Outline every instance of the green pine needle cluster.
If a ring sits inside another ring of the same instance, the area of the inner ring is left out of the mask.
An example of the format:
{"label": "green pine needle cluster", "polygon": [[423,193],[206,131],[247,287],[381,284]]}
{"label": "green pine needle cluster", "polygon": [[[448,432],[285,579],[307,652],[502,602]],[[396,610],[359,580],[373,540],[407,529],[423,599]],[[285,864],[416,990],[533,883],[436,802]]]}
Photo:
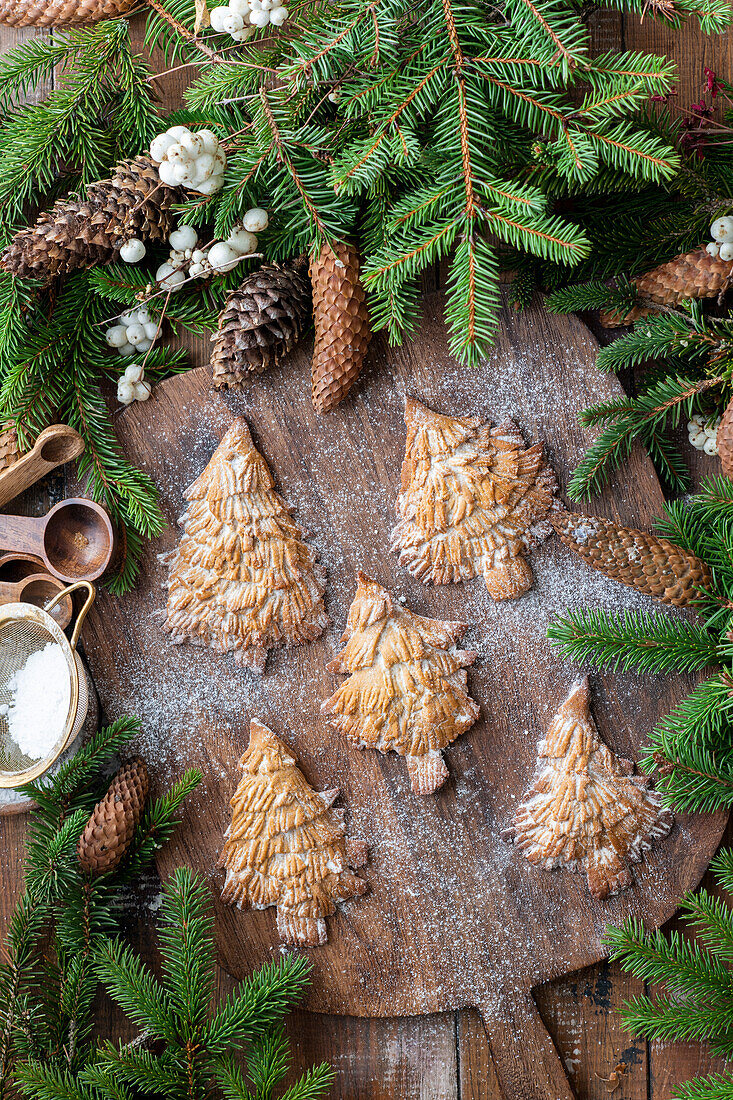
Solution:
{"label": "green pine needle cluster", "polygon": [[116,871],[92,879],[81,870],[76,854],[77,842],[91,811],[110,781],[102,776],[111,756],[120,752],[139,731],[137,719],[123,718],[92,737],[54,776],[43,778],[21,789],[39,805],[31,818],[27,835],[25,888],[10,924],[3,960],[0,964],[0,1097],[10,1096],[21,1064],[40,1060],[49,1067],[74,1075],[95,1056],[96,1043],[93,1036],[93,1002],[97,990],[96,953],[116,930],[124,887],[147,868],[179,819],[181,804],[201,779],[197,772],[187,772],[165,795],[149,804],[125,860]]}
{"label": "green pine needle cluster", "polygon": [[[108,786],[108,761],[140,732],[137,719],[123,718],[100,732],[55,774],[22,788],[40,807],[31,817],[27,839],[25,886],[9,927],[0,972],[0,1097],[22,1096],[26,1100],[135,1100],[147,1096],[187,1097],[191,1100],[274,1100],[319,1100],[334,1079],[330,1066],[316,1066],[283,1092],[279,1089],[290,1068],[290,1053],[282,1021],[307,984],[309,965],[303,957],[291,956],[263,968],[246,980],[222,1003],[216,1006],[214,926],[209,887],[188,869],[178,869],[164,885],[157,926],[162,975],[158,977],[120,937],[126,890],[151,864],[157,851],[167,842],[180,817],[181,804],[201,780],[198,772],[188,771],[164,794],[149,802],[124,861],[113,871],[94,877],[82,871],[76,855],[77,842],[92,809]],[[95,1028],[95,998],[102,987],[139,1031],[138,1037],[128,1044],[100,1041]]]}
{"label": "green pine needle cluster", "polygon": [[672,612],[606,612],[593,609],[569,612],[550,626],[548,636],[564,656],[585,665],[651,674],[670,672],[687,673],[711,669],[712,673],[658,723],[644,749],[641,762],[643,770],[654,774],[667,802],[679,810],[705,812],[733,806],[733,556],[733,482],[723,477],[707,479],[696,497],[669,503],[656,526],[659,535],[695,554],[710,566],[713,576],[713,591],[701,593],[696,605],[698,622],[674,617]]}
{"label": "green pine needle cluster", "polygon": [[[646,111],[651,97],[664,97],[674,85],[675,68],[666,58],[627,52],[594,56],[583,12],[566,0],[503,0],[497,5],[459,6],[451,0],[344,0],[296,5],[286,33],[265,29],[243,44],[198,25],[196,0],[150,0],[144,55],[134,53],[126,20],[108,21],[27,41],[0,58],[0,245],[40,207],[107,174],[116,161],[144,150],[153,136],[172,124],[213,127],[228,152],[224,188],[210,197],[181,191],[178,220],[199,227],[203,241],[222,238],[252,205],[268,208],[271,222],[259,245],[268,260],[285,260],[339,238],[358,243],[373,326],[397,342],[416,331],[420,275],[441,261],[447,264],[446,320],[452,353],[465,364],[484,358],[496,334],[500,267],[519,268],[511,300],[519,306],[528,301],[539,271],[585,271],[595,252],[595,198],[689,190],[700,205],[700,174],[679,150],[679,131]],[[51,417],[72,422],[88,443],[82,471],[94,496],[107,504],[124,533],[126,556],[112,589],[122,593],[134,582],[144,539],[159,534],[163,522],[154,488],[120,453],[109,414],[116,379],[127,365],[104,342],[105,323],[144,298],[154,318],[201,335],[214,328],[225,296],[254,261],[203,286],[198,280],[172,295],[148,291],[167,250],[154,247],[138,269],[120,264],[79,274],[48,289],[0,273],[0,424],[15,424],[25,445]],[[721,32],[731,20],[727,0],[679,0],[673,8],[649,4],[649,10],[673,24],[692,14],[707,32]],[[190,81],[182,109],[160,115],[152,56],[158,64],[187,67]],[[157,346],[144,365],[153,382],[183,367],[182,356]],[[641,432],[678,479],[682,476],[655,425]],[[572,196],[584,216],[556,213],[555,200]],[[617,305],[629,301],[629,285],[617,288]],[[53,73],[57,86],[43,95]],[[627,442],[611,447],[621,457]]]}
{"label": "green pine needle cluster", "polygon": [[[608,373],[633,368],[649,368],[636,397],[623,396],[585,409],[580,416],[581,425],[601,429],[574,472],[567,491],[572,500],[584,500],[601,491],[616,470],[627,460],[635,443],[647,449],[664,484],[671,492],[685,492],[689,487],[689,473],[685,459],[671,433],[698,413],[707,421],[715,421],[733,395],[733,318],[707,315],[700,302],[693,302],[685,309],[669,310],[640,319],[631,331],[599,350],[595,366]],[[604,288],[600,283],[557,292],[548,299],[550,307],[560,311],[621,305],[625,288]]]}
{"label": "green pine needle cluster", "polygon": [[[655,991],[638,995],[625,1004],[622,1015],[624,1025],[632,1034],[657,1041],[688,1040],[708,1041],[713,1053],[729,1059],[733,1053],[733,916],[729,903],[707,890],[702,889],[683,900],[680,910],[686,925],[684,931],[648,932],[638,920],[631,918],[621,927],[609,927],[604,938],[612,959],[619,961],[625,970],[655,987]],[[674,1095],[677,1100],[729,1100],[733,1093],[733,1075],[728,1072],[694,1079],[678,1087]],[[729,895],[733,889],[733,851],[726,849],[718,855],[712,865],[717,886]]]}

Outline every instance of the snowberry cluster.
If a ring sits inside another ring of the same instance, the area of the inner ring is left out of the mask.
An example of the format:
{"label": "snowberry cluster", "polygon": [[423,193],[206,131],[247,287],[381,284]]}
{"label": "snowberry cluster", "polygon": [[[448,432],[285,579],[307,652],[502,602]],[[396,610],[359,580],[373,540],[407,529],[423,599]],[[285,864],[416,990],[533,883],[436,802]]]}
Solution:
{"label": "snowberry cluster", "polygon": [[718,257],[725,262],[733,260],[733,216],[722,216],[712,223],[710,230],[713,240],[707,245],[706,250],[711,256]]}
{"label": "snowberry cluster", "polygon": [[237,41],[243,41],[252,36],[257,28],[264,28],[269,24],[280,26],[288,19],[289,11],[280,0],[229,0],[229,4],[215,7],[210,14],[211,28],[217,32],[228,34]]}
{"label": "snowberry cluster", "polygon": [[226,273],[234,268],[241,260],[257,251],[258,241],[256,234],[267,228],[269,218],[266,209],[252,208],[245,214],[242,223],[233,228],[226,240],[214,242],[200,248],[197,231],[191,226],[182,225],[168,236],[171,249],[167,262],[161,265],[156,272],[156,280],[163,290],[174,290],[181,286],[187,278],[206,278],[214,274]]}
{"label": "snowberry cluster", "polygon": [[168,186],[181,186],[205,195],[210,195],[221,189],[226,165],[226,157],[217,137],[212,131],[205,129],[193,132],[183,126],[174,126],[153,139],[150,148],[151,159],[158,165],[158,173],[161,181]]}
{"label": "snowberry cluster", "polygon": [[117,394],[118,401],[125,406],[137,401],[146,401],[151,395],[152,389],[151,384],[144,380],[144,369],[142,365],[130,364],[118,381]]}
{"label": "snowberry cluster", "polygon": [[696,449],[701,450],[710,456],[718,454],[717,439],[718,428],[720,420],[706,421],[705,417],[700,414],[695,414],[687,425],[690,444]]}
{"label": "snowberry cluster", "polygon": [[157,334],[158,326],[156,322],[152,321],[148,311],[145,307],[123,313],[119,318],[118,322],[106,331],[106,340],[108,345],[116,349],[120,355],[125,356],[147,351],[151,346]]}

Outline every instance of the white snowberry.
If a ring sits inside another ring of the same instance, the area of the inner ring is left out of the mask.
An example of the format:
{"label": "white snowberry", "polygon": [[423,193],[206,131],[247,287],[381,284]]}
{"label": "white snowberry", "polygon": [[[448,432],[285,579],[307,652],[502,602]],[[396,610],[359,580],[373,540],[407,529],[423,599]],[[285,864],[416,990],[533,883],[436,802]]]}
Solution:
{"label": "white snowberry", "polygon": [[713,436],[708,436],[702,448],[706,454],[711,456],[718,453],[717,442]]}
{"label": "white snowberry", "polygon": [[139,401],[147,401],[151,395],[152,389],[149,383],[143,380],[135,383],[133,390],[135,399]]}
{"label": "white snowberry", "polygon": [[118,349],[120,356],[125,357],[135,354],[136,348],[132,344],[126,343]]}
{"label": "white snowberry", "polygon": [[149,312],[147,308],[143,306],[138,309],[135,313],[137,322],[144,325],[151,321]]}
{"label": "white snowberry", "polygon": [[241,14],[230,10],[229,9],[226,18],[222,20],[222,25],[226,33],[233,34],[243,29],[244,25],[244,20]]}
{"label": "white snowberry", "polygon": [[720,259],[726,262],[733,261],[733,243],[724,243],[720,245],[719,254]]}
{"label": "white snowberry", "polygon": [[216,242],[210,249],[208,255],[209,262],[214,270],[222,273],[231,270],[239,261],[241,257],[227,242]]}
{"label": "white snowberry", "polygon": [[145,338],[145,331],[142,325],[138,324],[133,324],[127,328],[127,341],[134,346],[139,345]]}
{"label": "white snowberry", "polygon": [[119,251],[120,257],[124,262],[132,264],[138,262],[144,258],[146,254],[146,248],[144,242],[136,238],[131,238],[122,245]]}
{"label": "white snowberry", "polygon": [[225,33],[224,21],[230,13],[230,9],[226,6],[217,6],[210,11],[210,23],[213,30],[218,33]]}
{"label": "white snowberry", "polygon": [[231,37],[236,41],[241,42],[245,41],[252,37],[256,32],[256,28],[250,25],[246,25],[240,30],[232,33]]}
{"label": "white snowberry", "polygon": [[163,161],[169,148],[175,144],[175,138],[171,135],[167,133],[163,133],[154,138],[150,147],[150,155],[152,160],[158,163]]}
{"label": "white snowberry", "polygon": [[182,251],[195,248],[198,241],[198,235],[196,229],[192,226],[184,224],[180,226],[169,235],[169,243],[173,249]]}
{"label": "white snowberry", "polygon": [[284,6],[280,6],[270,13],[270,22],[276,26],[280,26],[289,18],[289,10]]}
{"label": "white snowberry", "polygon": [[264,28],[270,21],[271,17],[271,13],[258,9],[253,9],[250,15],[250,23],[257,28]]}
{"label": "white snowberry", "polygon": [[108,328],[105,335],[108,346],[119,348],[127,343],[127,329],[125,325],[116,325]]}
{"label": "white snowberry", "polygon": [[143,322],[143,327],[146,339],[152,342],[156,337],[158,333],[158,324],[155,322],[149,321],[144,323]]}
{"label": "white snowberry", "polygon": [[138,314],[136,310],[129,310],[124,312],[120,315],[119,322],[121,325],[128,326],[138,322]]}
{"label": "white snowberry", "polygon": [[133,384],[138,382],[143,378],[144,368],[141,364],[132,364],[127,367],[122,377],[126,381],[133,383]]}
{"label": "white snowberry", "polygon": [[184,282],[185,278],[184,272],[174,268],[169,263],[165,263],[158,268],[156,275],[156,280],[164,290],[173,290]]}
{"label": "white snowberry", "polygon": [[223,176],[219,175],[213,175],[208,178],[196,186],[197,193],[198,192],[205,195],[210,195],[215,193],[223,187]]}
{"label": "white snowberry", "polygon": [[236,252],[241,256],[253,254],[257,249],[258,245],[257,237],[254,234],[241,227],[235,227],[226,239],[226,243]]}
{"label": "white snowberry", "polygon": [[169,129],[165,132],[169,135],[178,143],[184,135],[191,134],[188,128],[181,125],[169,127]]}
{"label": "white snowberry", "polygon": [[117,397],[119,402],[124,405],[132,404],[135,399],[134,385],[123,378],[118,382],[117,393]]}
{"label": "white snowberry", "polygon": [[173,187],[178,186],[178,178],[174,174],[174,166],[166,160],[163,160],[158,167],[158,172],[161,182],[168,186]]}
{"label": "white snowberry", "polygon": [[712,240],[706,247],[706,252],[713,257],[718,257],[719,253],[720,245]]}
{"label": "white snowberry", "polygon": [[250,10],[250,5],[249,0],[229,0],[228,8],[230,12],[234,12],[242,16],[246,20]]}
{"label": "white snowberry", "polygon": [[219,142],[217,136],[211,131],[207,129],[198,131],[198,135],[203,144],[203,151],[212,154],[217,152],[219,147]]}
{"label": "white snowberry", "polygon": [[188,133],[180,138],[180,148],[193,160],[194,160],[204,152],[204,144],[203,140],[198,133]]}
{"label": "white snowberry", "polygon": [[717,242],[733,242],[733,217],[729,216],[724,216],[717,219],[712,224],[710,228],[711,235]]}
{"label": "white snowberry", "polygon": [[242,221],[244,229],[252,233],[258,233],[263,231],[268,227],[269,221],[268,212],[262,208],[252,208],[246,212]]}

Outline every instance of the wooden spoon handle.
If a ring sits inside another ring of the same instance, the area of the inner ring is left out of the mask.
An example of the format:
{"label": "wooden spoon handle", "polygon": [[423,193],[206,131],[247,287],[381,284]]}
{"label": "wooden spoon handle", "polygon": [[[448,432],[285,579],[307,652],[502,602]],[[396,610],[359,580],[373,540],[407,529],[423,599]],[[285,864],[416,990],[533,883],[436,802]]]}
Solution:
{"label": "wooden spoon handle", "polygon": [[79,434],[71,427],[61,424],[49,426],[41,433],[32,449],[15,463],[0,474],[0,508],[6,504],[45,475],[61,465],[79,456],[84,450],[84,442]]}
{"label": "wooden spoon handle", "polygon": [[531,992],[514,991],[511,1001],[504,997],[497,998],[500,1003],[492,1003],[488,997],[486,1003],[478,1006],[487,1034],[491,1057],[505,1100],[574,1100],[574,1096],[560,1057],[536,1007]]}
{"label": "wooden spoon handle", "polygon": [[4,549],[35,554],[47,562],[44,546],[44,531],[46,524],[46,517],[37,518],[0,514],[0,546]]}

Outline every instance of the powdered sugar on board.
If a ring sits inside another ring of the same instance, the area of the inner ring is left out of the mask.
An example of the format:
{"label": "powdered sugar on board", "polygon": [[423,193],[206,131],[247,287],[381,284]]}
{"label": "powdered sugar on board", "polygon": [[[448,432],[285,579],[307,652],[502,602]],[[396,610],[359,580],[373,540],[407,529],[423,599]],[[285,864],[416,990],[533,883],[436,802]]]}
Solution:
{"label": "powdered sugar on board", "polygon": [[[530,553],[536,584],[515,602],[493,603],[481,579],[434,589],[411,578],[388,551],[404,448],[403,395],[410,393],[442,413],[516,419],[528,444],[543,440],[562,487],[592,437],[576,425],[581,407],[619,392],[616,383],[593,373],[593,341],[576,322],[505,316],[500,349],[476,371],[459,370],[447,357],[442,329],[428,318],[418,341],[397,354],[380,352],[357,394],[332,415],[317,418],[310,408],[305,352],[238,395],[212,395],[206,370],[165,382],[145,407],[126,411],[119,426],[127,452],[147,469],[160,489],[170,527],[147,556],[140,588],[123,602],[102,598],[87,631],[87,648],[107,714],[138,713],[144,725],[142,748],[155,773],[167,780],[190,764],[204,770],[204,783],[164,860],[164,868],[189,860],[221,884],[214,869],[251,717],[259,718],[292,744],[314,788],[341,787],[351,834],[370,842],[369,893],[329,922],[329,944],[315,952],[313,1008],[371,1014],[430,1011],[473,1002],[498,1013],[504,996],[603,956],[599,937],[608,920],[622,920],[631,913],[654,923],[670,914],[681,891],[693,885],[715,845],[714,825],[682,821],[636,870],[636,886],[610,903],[595,903],[575,879],[528,866],[500,837],[535,770],[537,744],[579,670],[561,659],[545,638],[548,625],[567,608],[654,609],[648,600],[588,569],[553,537]],[[328,573],[326,607],[332,623],[324,637],[298,649],[271,654],[264,678],[236,668],[230,659],[190,646],[173,647],[162,630],[165,569],[156,556],[176,545],[185,489],[200,473],[235,414],[248,416],[254,438]],[[362,568],[419,614],[469,624],[462,645],[480,654],[469,672],[469,690],[483,710],[478,723],[445,751],[452,778],[438,796],[413,796],[401,760],[351,748],[319,714],[320,701],[332,694],[338,679],[324,670],[335,651],[355,588],[355,568]],[[604,740],[621,755],[636,757],[648,729],[685,690],[681,681],[609,675],[594,678],[594,714]],[[223,964],[240,974],[278,949],[272,917],[217,908]],[[662,502],[650,465],[638,459],[616,482],[612,499],[619,519],[647,528]]]}

